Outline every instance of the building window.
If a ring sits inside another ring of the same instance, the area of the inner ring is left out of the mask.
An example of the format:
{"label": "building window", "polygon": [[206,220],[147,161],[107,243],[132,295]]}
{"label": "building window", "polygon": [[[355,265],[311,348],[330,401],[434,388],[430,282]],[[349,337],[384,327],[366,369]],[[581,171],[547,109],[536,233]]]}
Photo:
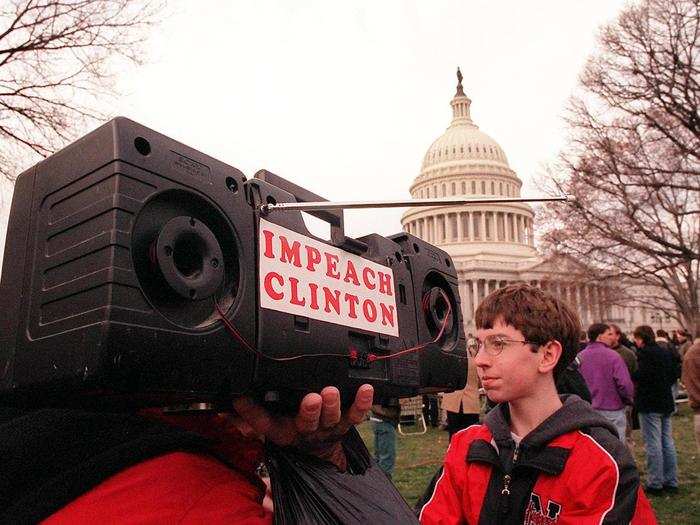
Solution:
{"label": "building window", "polygon": [[445,241],[445,216],[441,215],[437,217],[437,224],[438,228],[437,237],[439,241]]}
{"label": "building window", "polygon": [[510,185],[507,184],[506,187],[506,195],[509,196],[510,196]]}
{"label": "building window", "polygon": [[490,213],[486,213],[485,216],[485,239],[489,241],[492,237],[492,214]]}
{"label": "building window", "polygon": [[495,182],[492,181],[491,184],[491,193],[492,195],[495,194]]}
{"label": "building window", "polygon": [[476,194],[476,183],[477,182],[473,181],[471,183],[471,192],[472,194]]}
{"label": "building window", "polygon": [[480,239],[481,233],[480,222],[481,224],[481,212],[475,212],[472,214],[473,220],[472,222],[473,226],[472,230],[474,238],[475,239]]}
{"label": "building window", "polygon": [[433,193],[434,197],[438,197],[438,192],[437,185],[434,185],[433,188]]}
{"label": "building window", "polygon": [[499,183],[499,195],[503,195],[503,183]]}
{"label": "building window", "polygon": [[445,197],[446,195],[446,185],[447,184],[443,183],[441,188],[442,192],[442,196]]}
{"label": "building window", "polygon": [[465,239],[469,239],[469,217],[470,217],[469,213],[462,213],[461,216],[463,238]]}
{"label": "building window", "polygon": [[452,195],[456,195],[456,183],[454,182],[452,182],[451,187],[451,193]]}
{"label": "building window", "polygon": [[524,229],[525,243],[527,244],[531,244],[531,234],[528,221],[526,221],[525,224]]}
{"label": "building window", "polygon": [[516,222],[517,238],[519,243],[523,243],[523,237],[522,220],[520,216],[516,216]]}
{"label": "building window", "polygon": [[464,181],[462,181],[461,186],[461,191],[463,195],[466,195],[466,182]]}
{"label": "building window", "polygon": [[455,241],[459,238],[457,236],[458,232],[457,223],[457,218],[456,214],[452,213],[448,215],[448,217],[450,228],[450,239],[451,241]]}
{"label": "building window", "polygon": [[505,238],[505,226],[504,217],[503,213],[498,213],[497,218],[497,231],[498,239],[500,239],[504,240]]}
{"label": "building window", "polygon": [[512,242],[516,239],[515,232],[515,217],[512,213],[507,216],[509,217],[510,231],[510,238]]}
{"label": "building window", "polygon": [[428,186],[426,189],[427,193],[427,197],[425,198],[430,198],[430,189]]}
{"label": "building window", "polygon": [[481,181],[481,194],[485,195],[486,193],[486,185],[485,181]]}

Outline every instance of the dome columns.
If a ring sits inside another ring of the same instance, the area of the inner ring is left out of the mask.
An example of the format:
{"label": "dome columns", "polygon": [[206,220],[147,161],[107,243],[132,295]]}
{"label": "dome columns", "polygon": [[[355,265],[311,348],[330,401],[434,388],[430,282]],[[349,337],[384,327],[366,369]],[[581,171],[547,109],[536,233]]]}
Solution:
{"label": "dome columns", "polygon": [[410,219],[404,221],[406,231],[436,245],[441,245],[449,243],[482,242],[515,243],[534,246],[533,225],[532,217],[509,211],[482,210],[468,211],[454,211],[440,212],[433,210],[429,216]]}

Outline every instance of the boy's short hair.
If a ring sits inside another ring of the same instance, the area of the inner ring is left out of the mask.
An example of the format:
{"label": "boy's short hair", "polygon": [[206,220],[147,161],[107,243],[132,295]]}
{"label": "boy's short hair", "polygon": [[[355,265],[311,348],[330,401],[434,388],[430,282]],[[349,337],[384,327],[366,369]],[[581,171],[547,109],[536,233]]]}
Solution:
{"label": "boy's short hair", "polygon": [[642,340],[645,346],[654,344],[656,341],[653,329],[647,325],[642,325],[635,328],[633,333],[634,337]]}
{"label": "boy's short hair", "polygon": [[590,342],[594,342],[597,340],[598,336],[605,332],[610,326],[604,323],[594,323],[589,326],[587,331],[589,340]]}
{"label": "boy's short hair", "polygon": [[535,287],[525,284],[513,284],[497,290],[486,297],[479,305],[475,313],[475,322],[477,329],[490,329],[499,318],[504,322],[522,332],[526,340],[541,345],[553,340],[558,341],[562,347],[562,353],[554,370],[555,381],[574,358],[578,350],[581,327],[578,316],[562,301],[553,295]]}

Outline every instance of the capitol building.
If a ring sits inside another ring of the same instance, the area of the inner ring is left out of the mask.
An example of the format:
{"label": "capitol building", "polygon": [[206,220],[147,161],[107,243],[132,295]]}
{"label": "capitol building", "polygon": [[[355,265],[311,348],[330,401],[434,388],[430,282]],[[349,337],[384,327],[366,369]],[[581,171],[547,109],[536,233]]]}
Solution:
{"label": "capitol building", "polygon": [[[490,292],[514,282],[526,282],[554,293],[568,302],[579,313],[584,330],[590,323],[600,321],[615,322],[627,333],[640,324],[654,324],[647,309],[624,307],[613,304],[613,289],[600,283],[588,282],[582,277],[585,269],[579,262],[565,256],[541,257],[534,243],[535,214],[527,203],[505,202],[459,206],[417,207],[408,209],[401,218],[404,230],[440,247],[450,254],[458,273],[461,301],[466,334],[476,332],[473,319],[476,306]],[[498,198],[521,197],[522,182],[508,162],[506,154],[494,139],[482,131],[472,119],[470,109],[472,101],[463,91],[461,74],[458,69],[457,91],[451,101],[452,120],[446,131],[432,143],[425,154],[420,172],[411,185],[410,192],[413,199],[451,197]]]}

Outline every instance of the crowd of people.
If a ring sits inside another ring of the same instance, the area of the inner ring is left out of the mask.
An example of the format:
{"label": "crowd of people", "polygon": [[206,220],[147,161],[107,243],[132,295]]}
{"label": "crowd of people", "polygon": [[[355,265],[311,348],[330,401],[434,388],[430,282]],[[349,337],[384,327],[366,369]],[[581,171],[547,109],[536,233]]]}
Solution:
{"label": "crowd of people", "polygon": [[681,359],[679,351],[670,341],[665,331],[659,329],[655,334],[651,327],[644,325],[636,327],[632,335],[632,344],[615,324],[595,323],[588,328],[588,342],[579,354],[580,370],[592,395],[591,406],[615,425],[619,437],[630,446],[634,445],[630,434],[631,427],[638,426],[641,430],[646,455],[647,479],[645,489],[648,494],[658,495],[663,493],[674,494],[678,492],[678,480],[676,451],[671,429],[671,415],[676,412],[675,400],[678,390],[678,382],[681,376]]}

